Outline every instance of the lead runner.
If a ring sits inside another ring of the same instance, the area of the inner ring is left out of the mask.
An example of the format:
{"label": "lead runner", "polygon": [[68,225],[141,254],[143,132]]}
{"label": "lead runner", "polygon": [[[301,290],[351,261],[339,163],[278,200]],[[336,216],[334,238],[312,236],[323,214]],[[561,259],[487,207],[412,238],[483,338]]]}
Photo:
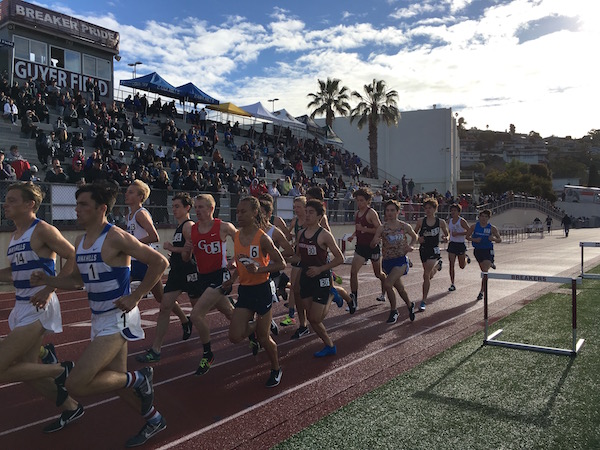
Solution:
{"label": "lead runner", "polygon": [[[115,392],[147,421],[138,434],[127,440],[126,447],[135,447],[143,444],[154,435],[166,428],[166,420],[154,407],[153,369],[148,367],[132,372],[127,372],[127,341],[142,340],[144,336],[138,304],[141,299],[158,281],[169,264],[166,258],[125,231],[109,223],[106,217],[114,205],[119,187],[106,182],[83,185],[76,193],[76,210],[78,224],[85,229],[85,234],[76,238],[76,265],[71,273],[64,277],[53,277],[39,270],[31,274],[31,284],[36,285],[46,285],[61,289],[75,289],[84,287],[87,292],[91,311],[91,340],[66,381],[66,389],[79,396],[85,396]],[[131,256],[148,266],[145,276],[136,290],[130,293],[130,260]]]}

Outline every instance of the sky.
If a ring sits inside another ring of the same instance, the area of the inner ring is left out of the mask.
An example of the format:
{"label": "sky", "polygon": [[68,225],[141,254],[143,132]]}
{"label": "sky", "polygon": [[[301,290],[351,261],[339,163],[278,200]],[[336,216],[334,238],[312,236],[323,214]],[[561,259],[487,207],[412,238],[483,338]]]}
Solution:
{"label": "sky", "polygon": [[115,81],[132,78],[131,62],[139,61],[137,76],[156,71],[175,87],[191,81],[212,97],[241,106],[261,101],[268,110],[284,108],[295,116],[309,113],[307,93],[318,92],[318,79],[337,78],[352,91],[360,91],[374,79],[385,80],[388,89],[397,90],[399,111],[439,108],[449,108],[466,122],[466,127],[504,131],[513,123],[519,133],[537,132],[543,136],[568,136],[579,138],[600,127],[598,112],[600,101],[595,60],[600,39],[600,0],[348,0],[254,1],[238,0],[203,2],[176,0],[114,1],[63,0],[59,2],[32,2],[120,32],[120,62],[115,62]]}

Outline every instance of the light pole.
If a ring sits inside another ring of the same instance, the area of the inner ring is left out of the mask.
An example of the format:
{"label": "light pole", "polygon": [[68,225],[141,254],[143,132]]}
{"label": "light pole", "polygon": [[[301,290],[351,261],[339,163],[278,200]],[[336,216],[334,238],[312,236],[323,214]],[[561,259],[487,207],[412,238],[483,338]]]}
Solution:
{"label": "light pole", "polygon": [[272,102],[272,112],[274,112],[274,105],[276,101],[280,101],[279,100],[278,98],[273,98],[275,99],[269,99],[268,102]]}
{"label": "light pole", "polygon": [[[143,64],[142,62],[138,61],[137,61],[133,63],[128,63],[128,67],[129,66],[133,68],[132,71],[133,77],[135,80],[136,76],[136,72],[137,66]],[[136,93],[135,87],[133,90],[134,97]]]}

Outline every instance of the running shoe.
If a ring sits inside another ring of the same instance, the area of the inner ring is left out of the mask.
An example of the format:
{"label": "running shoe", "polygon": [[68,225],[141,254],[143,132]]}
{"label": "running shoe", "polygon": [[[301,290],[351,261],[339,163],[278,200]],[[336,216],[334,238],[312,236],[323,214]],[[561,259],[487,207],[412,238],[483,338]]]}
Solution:
{"label": "running shoe", "polygon": [[492,270],[493,269],[496,270],[496,266],[493,262],[491,265]]}
{"label": "running shoe", "polygon": [[209,370],[211,366],[214,361],[214,356],[211,352],[210,354],[204,354],[194,375],[196,376],[200,376],[206,374]]}
{"label": "running shoe", "polygon": [[483,299],[484,295],[483,292],[480,292],[477,297],[477,299],[478,301]]}
{"label": "running shoe", "polygon": [[332,287],[330,291],[333,296],[333,302],[340,308],[344,305],[344,301],[337,290],[338,289],[336,289]]}
{"label": "running shoe", "polygon": [[190,316],[187,316],[187,320],[188,319],[186,323],[182,323],[183,335],[182,340],[186,341],[187,340],[189,339],[192,333],[192,327],[193,325],[190,319]]}
{"label": "running shoe", "polygon": [[354,314],[356,312],[357,308],[357,301],[356,297],[352,292],[350,295],[351,301],[349,304],[349,312],[350,314]]}
{"label": "running shoe", "polygon": [[412,268],[413,267],[413,263],[409,258],[409,268]]}
{"label": "running shoe", "polygon": [[437,270],[440,271],[442,270],[443,263],[442,259],[439,259],[437,263]]}
{"label": "running shoe", "polygon": [[319,351],[314,353],[314,357],[319,358],[327,356],[334,355],[338,352],[335,345],[330,347],[326,345],[323,349]]}
{"label": "running shoe", "polygon": [[257,339],[255,333],[253,333],[248,337],[250,342],[249,346],[252,352],[253,356],[257,355],[261,348],[260,344]]}
{"label": "running shoe", "polygon": [[84,413],[84,408],[79,402],[77,408],[74,410],[67,410],[63,411],[60,417],[55,421],[46,426],[43,430],[44,433],[52,433],[60,430],[64,428],[68,424],[73,421],[81,417]]}
{"label": "running shoe", "polygon": [[426,307],[425,301],[421,301],[419,309],[421,311],[425,311]]}
{"label": "running shoe", "polygon": [[309,334],[310,332],[309,328],[305,326],[300,326],[296,331],[291,337],[290,340],[298,339]]}
{"label": "running shoe", "polygon": [[283,370],[280,369],[276,370],[271,370],[270,375],[265,385],[266,387],[271,388],[278,386],[280,383],[282,375],[282,371]]}
{"label": "running shoe", "polygon": [[54,345],[52,343],[48,343],[43,347],[46,351],[46,355],[42,358],[41,357],[41,362],[44,364],[54,364],[58,363],[58,359],[56,353]]}
{"label": "running shoe", "polygon": [[466,256],[466,260],[467,264],[470,264],[471,263],[471,259],[467,254]]}
{"label": "running shoe", "polygon": [[296,323],[295,318],[289,316],[289,313],[284,319],[280,321],[280,325],[284,326],[288,326],[292,325]]}
{"label": "running shoe", "polygon": [[278,327],[274,319],[273,318],[271,322],[270,329],[271,333],[276,336],[278,335],[279,331]]}
{"label": "running shoe", "polygon": [[152,363],[160,361],[160,353],[156,353],[152,348],[148,349],[147,349],[145,353],[140,355],[136,356],[136,361],[144,363]]}
{"label": "running shoe", "polygon": [[390,310],[390,314],[386,322],[386,323],[391,324],[392,324],[396,323],[399,315],[397,310],[395,309],[391,311]]}
{"label": "running shoe", "polygon": [[138,371],[143,376],[143,380],[139,386],[135,388],[135,392],[137,396],[141,399],[141,414],[144,415],[152,408],[154,399],[153,376],[153,367],[144,367]]}
{"label": "running shoe", "polygon": [[161,419],[158,423],[154,424],[147,422],[145,424],[137,435],[127,440],[125,446],[128,448],[140,446],[144,444],[152,437],[167,427],[165,417],[161,417]]}
{"label": "running shoe", "polygon": [[68,397],[68,393],[65,387],[66,380],[73,369],[75,364],[69,360],[64,362],[60,363],[64,370],[59,376],[54,379],[55,383],[57,387],[57,394],[56,405],[57,407],[61,406]]}
{"label": "running shoe", "polygon": [[385,302],[386,300],[385,293],[383,293],[375,299],[380,302]]}
{"label": "running shoe", "polygon": [[454,284],[451,284],[451,285],[448,290],[449,291],[451,292],[456,290],[456,288]]}
{"label": "running shoe", "polygon": [[413,302],[412,301],[410,307],[408,307],[409,314],[409,318],[411,322],[415,320],[415,303]]}

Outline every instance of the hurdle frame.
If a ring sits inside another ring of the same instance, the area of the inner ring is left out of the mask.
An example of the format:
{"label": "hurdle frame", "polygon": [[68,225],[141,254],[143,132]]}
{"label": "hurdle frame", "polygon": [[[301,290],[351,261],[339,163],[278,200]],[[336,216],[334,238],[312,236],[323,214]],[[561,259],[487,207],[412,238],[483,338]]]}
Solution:
{"label": "hurdle frame", "polygon": [[[483,345],[497,346],[515,349],[531,351],[566,356],[576,356],[585,340],[583,339],[577,339],[577,330],[576,285],[582,283],[581,277],[573,278],[548,276],[492,273],[482,272],[482,276],[484,284],[484,338]],[[503,328],[498,330],[489,335],[488,320],[488,281],[490,278],[517,281],[529,281],[548,282],[564,284],[571,283],[572,299],[572,348],[568,349],[543,346],[514,342],[503,341],[495,339],[503,332]]]}
{"label": "hurdle frame", "polygon": [[583,279],[596,279],[596,280],[600,279],[600,274],[592,274],[584,272],[584,247],[592,247],[596,248],[600,247],[600,242],[581,242],[579,243],[581,250],[581,272],[580,277]]}

